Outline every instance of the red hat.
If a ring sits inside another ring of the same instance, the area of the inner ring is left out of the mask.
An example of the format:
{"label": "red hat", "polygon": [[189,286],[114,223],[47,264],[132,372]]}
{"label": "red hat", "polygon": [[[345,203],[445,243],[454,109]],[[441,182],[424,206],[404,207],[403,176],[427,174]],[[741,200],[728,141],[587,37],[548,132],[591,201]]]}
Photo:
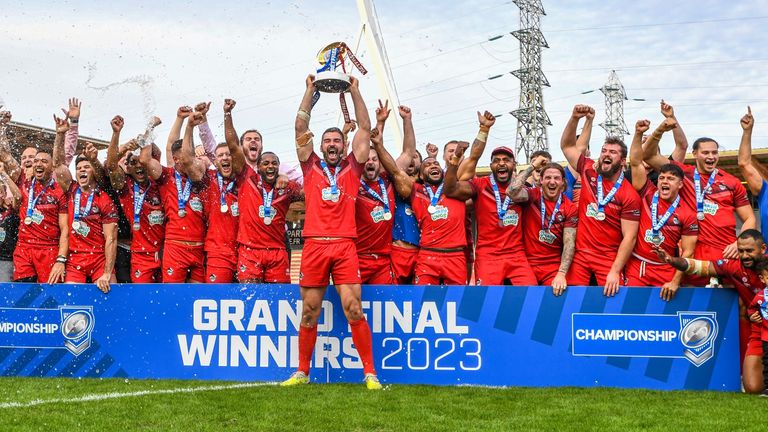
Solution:
{"label": "red hat", "polygon": [[506,154],[515,159],[515,154],[513,150],[506,146],[499,146],[492,151],[491,156],[492,157],[497,154],[502,153]]}

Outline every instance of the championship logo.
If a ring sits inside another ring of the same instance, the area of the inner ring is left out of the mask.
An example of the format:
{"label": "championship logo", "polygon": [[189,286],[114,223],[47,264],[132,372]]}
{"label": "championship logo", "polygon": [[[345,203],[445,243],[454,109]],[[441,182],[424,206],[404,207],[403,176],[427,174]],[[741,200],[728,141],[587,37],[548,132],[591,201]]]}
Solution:
{"label": "championship logo", "polygon": [[712,312],[691,313],[689,312],[679,312],[680,326],[680,340],[685,348],[684,355],[693,364],[698,367],[714,356],[714,342],[718,332],[718,326],[716,318],[716,313]]}
{"label": "championship logo", "polygon": [[61,332],[65,339],[64,347],[77,357],[91,346],[91,334],[95,323],[92,306],[63,306],[59,308],[61,316]]}

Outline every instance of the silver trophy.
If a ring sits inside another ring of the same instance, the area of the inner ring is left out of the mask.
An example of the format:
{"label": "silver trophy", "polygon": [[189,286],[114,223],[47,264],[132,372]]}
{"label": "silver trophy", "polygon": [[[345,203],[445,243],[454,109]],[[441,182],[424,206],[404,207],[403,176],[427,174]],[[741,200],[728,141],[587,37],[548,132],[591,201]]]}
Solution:
{"label": "silver trophy", "polygon": [[[364,76],[368,72],[357,59],[346,44],[343,42],[334,42],[325,47],[318,53],[317,60],[323,66],[317,72],[314,82],[315,87],[321,92],[328,93],[342,93],[347,91],[351,84],[350,76],[346,72],[345,59],[348,58]],[[342,71],[337,71],[337,67],[341,67]]]}

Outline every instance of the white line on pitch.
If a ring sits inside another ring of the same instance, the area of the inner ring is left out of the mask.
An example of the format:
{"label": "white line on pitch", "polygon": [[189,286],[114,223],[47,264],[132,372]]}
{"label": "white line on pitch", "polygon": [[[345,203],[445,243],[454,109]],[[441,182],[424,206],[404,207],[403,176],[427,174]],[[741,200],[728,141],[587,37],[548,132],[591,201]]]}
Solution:
{"label": "white line on pitch", "polygon": [[5,408],[11,408],[30,407],[39,405],[61,403],[71,403],[95,401],[153,395],[185,393],[192,393],[208,391],[215,391],[277,385],[273,382],[262,382],[258,383],[242,383],[227,385],[220,385],[182,388],[153,390],[148,390],[132,392],[115,392],[99,394],[91,394],[73,398],[63,399],[60,398],[43,400],[39,399],[26,402],[10,402],[0,403],[0,409]]}

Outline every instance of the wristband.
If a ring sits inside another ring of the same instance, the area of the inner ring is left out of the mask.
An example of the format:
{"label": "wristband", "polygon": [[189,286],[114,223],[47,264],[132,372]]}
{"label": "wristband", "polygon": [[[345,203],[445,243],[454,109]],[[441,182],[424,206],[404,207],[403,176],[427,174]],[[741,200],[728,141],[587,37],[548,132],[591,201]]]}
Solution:
{"label": "wristband", "polygon": [[70,123],[73,124],[78,124],[79,120],[78,118],[70,118]]}
{"label": "wristband", "polygon": [[60,255],[56,257],[56,263],[60,263],[65,264],[67,263],[67,257]]}
{"label": "wristband", "polygon": [[478,133],[475,139],[478,141],[483,142],[483,143],[487,142],[488,137],[488,133],[487,132],[483,132],[481,128],[481,131],[479,132]]}
{"label": "wristband", "polygon": [[302,109],[299,109],[297,113],[297,117],[308,122],[310,121],[311,115],[310,113]]}
{"label": "wristband", "polygon": [[225,117],[231,116],[231,112],[225,112],[224,114],[224,118]]}

